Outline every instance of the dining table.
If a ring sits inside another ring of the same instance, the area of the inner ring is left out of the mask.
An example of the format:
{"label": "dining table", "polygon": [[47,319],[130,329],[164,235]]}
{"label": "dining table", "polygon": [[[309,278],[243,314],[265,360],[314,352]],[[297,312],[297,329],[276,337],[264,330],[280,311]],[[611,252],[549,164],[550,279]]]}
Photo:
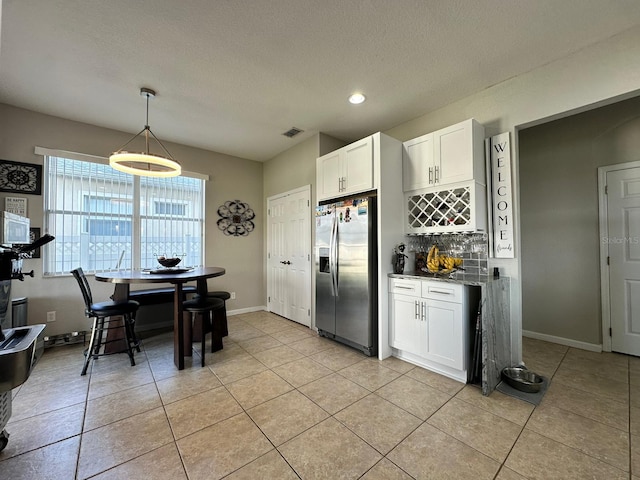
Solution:
{"label": "dining table", "polygon": [[189,282],[196,281],[197,295],[206,296],[208,290],[207,279],[224,275],[225,268],[211,266],[210,267],[176,268],[150,269],[134,269],[99,272],[95,274],[96,281],[115,283],[114,292],[111,298],[115,301],[125,301],[129,300],[130,284],[159,283],[171,283],[174,287],[174,297],[173,301],[174,309],[174,363],[179,370],[183,370],[185,365],[185,357],[186,351],[185,340],[191,336],[191,325],[186,325],[184,321],[183,296],[183,285]]}

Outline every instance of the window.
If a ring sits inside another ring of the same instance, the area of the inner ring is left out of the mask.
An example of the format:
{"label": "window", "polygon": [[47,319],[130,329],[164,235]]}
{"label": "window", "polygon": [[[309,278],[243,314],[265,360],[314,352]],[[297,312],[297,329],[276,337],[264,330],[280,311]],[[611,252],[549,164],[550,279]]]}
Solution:
{"label": "window", "polygon": [[85,160],[83,155],[53,152],[43,149],[35,149],[45,153],[45,196],[44,227],[56,240],[44,248],[44,276],[67,275],[71,270],[80,266],[87,272],[103,271],[119,268],[158,268],[156,256],[182,256],[184,265],[193,266],[203,265],[204,255],[204,179],[185,175],[172,178],[157,178],[133,176],[115,170],[105,164]]}
{"label": "window", "polygon": [[165,202],[155,201],[155,214],[161,215],[166,214],[170,214],[175,215],[184,216],[186,211],[186,204],[181,204]]}

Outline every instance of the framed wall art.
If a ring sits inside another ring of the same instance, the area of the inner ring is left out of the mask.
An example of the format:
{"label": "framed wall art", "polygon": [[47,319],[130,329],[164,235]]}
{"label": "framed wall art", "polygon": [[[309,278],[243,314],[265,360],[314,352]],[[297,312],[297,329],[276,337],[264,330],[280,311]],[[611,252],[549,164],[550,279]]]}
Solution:
{"label": "framed wall art", "polygon": [[18,215],[25,217],[27,217],[27,199],[23,197],[5,197],[5,211]]}
{"label": "framed wall art", "polygon": [[17,162],[6,160],[0,160],[0,192],[19,193],[24,194],[41,195],[42,175],[42,165]]}

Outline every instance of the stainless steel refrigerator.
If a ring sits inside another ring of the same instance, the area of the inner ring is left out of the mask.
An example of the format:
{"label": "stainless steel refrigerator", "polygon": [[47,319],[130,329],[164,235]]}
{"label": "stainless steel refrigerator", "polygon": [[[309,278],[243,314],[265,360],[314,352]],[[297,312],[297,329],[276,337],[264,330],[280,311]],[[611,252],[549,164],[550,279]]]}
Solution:
{"label": "stainless steel refrigerator", "polygon": [[316,242],[315,246],[316,262],[316,324],[319,334],[358,349],[370,356],[377,356],[377,247],[376,196],[363,196],[318,206],[316,210]]}

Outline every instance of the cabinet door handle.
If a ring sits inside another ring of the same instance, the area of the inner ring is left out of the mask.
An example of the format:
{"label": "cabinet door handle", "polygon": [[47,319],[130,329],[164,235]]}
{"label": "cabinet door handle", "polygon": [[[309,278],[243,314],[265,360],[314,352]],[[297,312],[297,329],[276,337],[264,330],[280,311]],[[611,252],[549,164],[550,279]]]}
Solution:
{"label": "cabinet door handle", "polygon": [[429,167],[429,182],[430,184],[433,183],[433,168],[431,167]]}
{"label": "cabinet door handle", "polygon": [[400,285],[395,285],[395,288],[400,289],[413,290],[413,287]]}
{"label": "cabinet door handle", "polygon": [[426,303],[424,302],[422,302],[421,306],[422,312],[422,316],[421,320],[424,321],[426,321]]}
{"label": "cabinet door handle", "polygon": [[435,174],[434,177],[434,183],[438,183],[439,181],[439,168],[437,165],[434,169]]}
{"label": "cabinet door handle", "polygon": [[420,315],[420,309],[419,304],[421,303],[416,300],[415,303],[415,319],[418,319]]}
{"label": "cabinet door handle", "polygon": [[346,177],[342,177],[342,191],[346,191]]}
{"label": "cabinet door handle", "polygon": [[450,295],[454,294],[450,291],[447,291],[435,289],[433,289],[433,288],[429,290],[430,293],[434,293],[448,295]]}

